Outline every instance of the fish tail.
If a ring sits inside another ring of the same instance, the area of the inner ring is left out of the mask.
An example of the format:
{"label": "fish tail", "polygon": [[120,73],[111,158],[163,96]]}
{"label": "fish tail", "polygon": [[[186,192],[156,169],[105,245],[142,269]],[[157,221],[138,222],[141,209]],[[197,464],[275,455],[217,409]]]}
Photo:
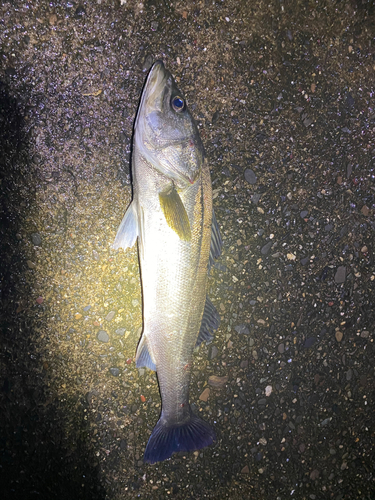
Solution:
{"label": "fish tail", "polygon": [[151,435],[147,444],[144,456],[144,461],[152,464],[161,461],[168,459],[175,452],[184,451],[188,452],[200,449],[210,445],[216,440],[216,436],[212,427],[202,419],[191,413],[190,420],[180,425],[171,425],[161,417],[155,427]]}

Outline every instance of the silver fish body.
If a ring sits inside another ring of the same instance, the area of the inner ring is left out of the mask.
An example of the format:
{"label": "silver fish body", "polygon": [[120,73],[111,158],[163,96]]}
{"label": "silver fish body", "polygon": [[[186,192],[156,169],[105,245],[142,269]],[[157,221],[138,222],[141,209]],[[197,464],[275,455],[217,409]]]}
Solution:
{"label": "silver fish body", "polygon": [[159,61],[152,66],[144,87],[134,129],[132,165],[133,199],[119,228],[113,248],[126,248],[133,245],[137,237],[141,270],[143,302],[143,332],[137,351],[136,362],[138,367],[144,366],[156,370],[162,399],[162,410],[160,418],[150,437],[145,453],[144,461],[152,463],[169,458],[175,451],[191,451],[210,445],[216,438],[211,426],[193,414],[189,402],[189,388],[193,351],[196,345],[212,337],[212,331],[219,325],[219,316],[211,302],[206,297],[209,266],[220,253],[221,241],[219,230],[213,214],[210,172],[196,125],[186,106],[185,100],[163,63]]}

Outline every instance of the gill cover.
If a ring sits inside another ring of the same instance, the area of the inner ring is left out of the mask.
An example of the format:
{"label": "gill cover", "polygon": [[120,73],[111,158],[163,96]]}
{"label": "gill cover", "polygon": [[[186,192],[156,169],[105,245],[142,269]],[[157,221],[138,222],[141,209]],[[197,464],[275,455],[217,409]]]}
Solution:
{"label": "gill cover", "polygon": [[170,72],[166,69],[161,61],[157,61],[152,67],[146,81],[142,95],[135,126],[135,143],[141,155],[156,169],[174,183],[180,189],[186,188],[194,182],[198,176],[203,162],[203,148],[196,125],[187,107],[185,98],[177,86]]}

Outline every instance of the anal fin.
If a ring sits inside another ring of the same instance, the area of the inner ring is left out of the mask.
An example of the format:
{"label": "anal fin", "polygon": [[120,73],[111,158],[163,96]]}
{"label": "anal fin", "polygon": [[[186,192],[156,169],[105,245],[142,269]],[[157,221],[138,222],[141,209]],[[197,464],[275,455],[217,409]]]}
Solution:
{"label": "anal fin", "polygon": [[136,368],[146,367],[156,372],[156,365],[151,356],[148,348],[145,333],[143,333],[137,348],[136,357]]}
{"label": "anal fin", "polygon": [[208,345],[213,339],[213,333],[218,327],[220,323],[220,317],[215,307],[212,303],[208,297],[206,297],[205,307],[203,313],[201,325],[196,345],[197,348],[204,340]]}

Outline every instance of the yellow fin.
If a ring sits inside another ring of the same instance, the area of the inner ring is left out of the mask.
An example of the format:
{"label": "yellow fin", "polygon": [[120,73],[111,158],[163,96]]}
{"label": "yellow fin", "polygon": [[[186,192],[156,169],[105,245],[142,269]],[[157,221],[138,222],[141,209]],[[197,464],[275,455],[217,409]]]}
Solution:
{"label": "yellow fin", "polygon": [[168,225],[174,230],[181,240],[186,241],[191,241],[191,231],[189,219],[181,199],[174,186],[158,194],[159,196],[160,205]]}

